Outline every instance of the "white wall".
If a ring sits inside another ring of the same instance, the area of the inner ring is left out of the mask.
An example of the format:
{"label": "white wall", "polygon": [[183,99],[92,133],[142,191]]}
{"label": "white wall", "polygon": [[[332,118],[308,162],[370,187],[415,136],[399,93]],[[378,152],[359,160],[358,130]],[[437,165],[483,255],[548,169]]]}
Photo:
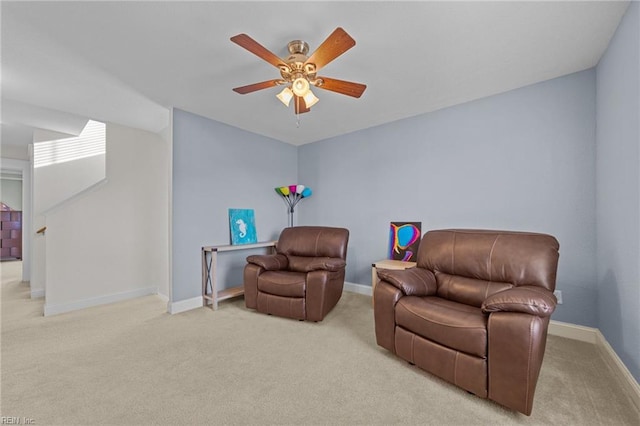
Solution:
{"label": "white wall", "polygon": [[[47,271],[46,246],[46,234],[39,234],[35,232],[47,225],[47,213],[62,203],[63,208],[67,208],[65,202],[105,179],[106,167],[106,155],[102,154],[36,168],[31,167],[32,178],[33,220],[32,244],[31,293],[31,297],[43,297],[45,293]],[[66,137],[60,133],[38,130],[33,137],[35,143],[42,142],[47,144],[47,136],[54,140]]]}
{"label": "white wall", "polygon": [[[34,232],[47,226],[47,216],[50,211],[60,206],[64,209],[68,209],[68,203],[71,198],[78,195],[104,180],[106,171],[106,154],[102,154],[39,167],[32,167],[33,185],[33,216],[34,226],[32,251],[33,257],[32,269],[31,292],[31,297],[41,297],[45,295],[47,276],[47,257],[46,234]],[[38,129],[34,132],[32,152],[36,149],[37,143],[49,143],[58,139],[65,139],[70,136],[56,132]]]}
{"label": "white wall", "polygon": [[40,229],[46,226],[46,217],[43,215],[35,215],[33,218],[33,225],[31,234],[32,260],[30,286],[31,297],[34,298],[42,297],[45,295],[46,271],[46,233],[35,233]]}
{"label": "white wall", "polygon": [[6,141],[4,138],[4,128],[2,132],[3,134],[3,141],[1,149],[1,154],[3,159],[12,159],[25,161],[29,160],[28,150],[27,146],[17,145],[9,145],[5,143]]}
{"label": "white wall", "polygon": [[22,210],[22,179],[10,179],[2,178],[0,181],[0,191],[1,197],[0,201],[4,203],[10,207],[15,210]]}
{"label": "white wall", "polygon": [[62,202],[99,182],[105,178],[105,155],[97,155],[66,162],[35,168],[33,173],[34,191],[34,214],[42,214]]}
{"label": "white wall", "polygon": [[168,193],[169,177],[167,171],[169,144],[156,134],[115,125],[107,124],[106,182],[49,212],[46,219],[46,295],[45,314],[52,314],[155,292],[168,293]]}
{"label": "white wall", "polygon": [[640,382],[640,3],[634,2],[629,7],[597,68],[597,230],[598,327],[636,379]]}

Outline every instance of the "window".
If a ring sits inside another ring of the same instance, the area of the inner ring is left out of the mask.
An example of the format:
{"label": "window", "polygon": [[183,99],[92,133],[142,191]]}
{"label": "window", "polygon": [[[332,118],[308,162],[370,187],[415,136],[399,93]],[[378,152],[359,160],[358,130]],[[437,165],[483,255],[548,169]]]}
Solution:
{"label": "window", "polygon": [[93,156],[105,154],[106,140],[106,125],[100,122],[89,120],[87,124],[79,136],[38,143],[34,143],[34,168],[56,164]]}

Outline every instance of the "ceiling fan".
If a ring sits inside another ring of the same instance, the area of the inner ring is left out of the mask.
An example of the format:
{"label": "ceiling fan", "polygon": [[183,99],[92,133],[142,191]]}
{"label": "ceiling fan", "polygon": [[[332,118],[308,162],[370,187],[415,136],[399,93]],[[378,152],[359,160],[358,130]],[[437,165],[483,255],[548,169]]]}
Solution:
{"label": "ceiling fan", "polygon": [[240,34],[233,36],[230,40],[278,68],[282,77],[232,89],[239,94],[246,94],[276,86],[286,86],[276,97],[288,107],[293,98],[296,114],[308,112],[313,105],[320,100],[311,92],[311,86],[358,98],[362,95],[366,88],[364,84],[340,80],[316,75],[319,70],[355,45],[355,40],[348,35],[342,28],[337,27],[315,51],[311,56],[307,56],[309,49],[309,45],[301,40],[290,41],[287,45],[290,56],[283,60],[254,40],[246,34]]}

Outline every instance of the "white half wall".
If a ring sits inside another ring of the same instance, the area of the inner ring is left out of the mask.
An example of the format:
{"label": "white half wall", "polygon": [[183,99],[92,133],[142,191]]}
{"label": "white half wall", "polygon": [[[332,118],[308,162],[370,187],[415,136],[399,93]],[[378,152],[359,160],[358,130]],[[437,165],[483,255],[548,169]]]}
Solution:
{"label": "white half wall", "polygon": [[90,190],[49,212],[46,218],[46,313],[55,313],[121,299],[123,295],[135,296],[149,293],[151,289],[163,294],[168,294],[168,190],[169,178],[167,169],[169,150],[169,143],[157,135],[149,132],[107,124],[106,182]]}
{"label": "white half wall", "polygon": [[42,215],[35,215],[33,218],[33,226],[31,234],[32,260],[30,287],[31,294],[31,298],[43,297],[45,292],[46,272],[46,245],[45,243],[46,233],[36,233],[36,231],[42,228],[46,225],[46,218]]}
{"label": "white half wall", "polygon": [[34,182],[34,213],[39,214],[46,214],[46,211],[56,206],[60,203],[99,182],[105,178],[105,155],[97,155],[91,157],[83,158],[72,161],[35,168],[33,172]]}

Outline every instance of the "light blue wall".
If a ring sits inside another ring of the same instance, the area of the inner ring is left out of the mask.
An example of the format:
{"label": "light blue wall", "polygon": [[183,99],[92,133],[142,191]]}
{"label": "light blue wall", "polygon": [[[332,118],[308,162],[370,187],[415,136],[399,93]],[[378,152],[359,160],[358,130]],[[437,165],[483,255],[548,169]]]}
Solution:
{"label": "light blue wall", "polygon": [[[201,296],[201,265],[200,254],[202,246],[230,244],[228,214],[228,208],[251,208],[255,210],[258,241],[276,239],[282,229],[287,226],[287,208],[274,191],[274,187],[297,182],[297,147],[238,129],[209,119],[176,109],[173,114],[172,237],[172,301],[175,302]],[[220,254],[220,273],[217,275],[224,287],[242,284],[242,271],[248,251]]]}
{"label": "light blue wall", "polygon": [[598,313],[598,327],[637,380],[640,380],[640,169],[640,4],[632,2],[597,69],[597,239]]}
{"label": "light blue wall", "polygon": [[557,283],[557,288],[563,291],[564,304],[558,307],[553,319],[591,326],[596,326],[595,149],[595,73],[592,69],[454,107],[303,146],[299,150],[299,181],[314,188],[314,196],[299,205],[300,224],[324,224],[347,227],[351,232],[347,263],[347,281],[371,285],[371,262],[387,257],[389,221],[422,221],[423,230],[451,227],[484,228],[522,230],[550,233],[558,238],[561,252]]}
{"label": "light blue wall", "polygon": [[[173,192],[173,301],[185,300],[200,295],[200,246],[229,243],[227,209],[231,207],[256,208],[259,240],[275,239],[287,222],[285,205],[272,193],[275,186],[297,182],[313,187],[314,196],[301,202],[296,209],[299,223],[349,227],[351,233],[346,281],[370,285],[370,263],[387,256],[389,221],[423,221],[423,230],[452,227],[516,229],[551,233],[559,239],[561,252],[557,283],[565,298],[552,319],[600,328],[637,380],[640,376],[640,5],[633,1],[598,68],[566,76],[484,99],[296,148],[179,110],[174,111]],[[221,274],[223,282],[240,280],[246,252],[224,259]]]}

